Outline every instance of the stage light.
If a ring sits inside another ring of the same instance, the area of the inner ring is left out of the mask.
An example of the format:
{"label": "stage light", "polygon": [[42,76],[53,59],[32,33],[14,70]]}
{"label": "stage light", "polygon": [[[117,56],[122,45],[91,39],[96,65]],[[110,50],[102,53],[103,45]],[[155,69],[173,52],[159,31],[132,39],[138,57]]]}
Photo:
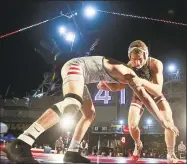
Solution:
{"label": "stage light", "polygon": [[66,41],[70,42],[74,42],[75,38],[75,34],[71,32],[68,32],[65,37]]}
{"label": "stage light", "polygon": [[72,128],[74,124],[74,121],[72,117],[73,116],[67,115],[63,117],[60,123],[62,127],[63,128],[67,129],[71,129]]}
{"label": "stage light", "polygon": [[120,125],[121,125],[125,122],[122,120],[119,121]]}
{"label": "stage light", "polygon": [[172,64],[171,63],[168,67],[168,71],[172,73],[176,71],[176,65]]}
{"label": "stage light", "polygon": [[91,18],[95,16],[96,14],[96,10],[92,7],[86,7],[84,11],[85,16]]}
{"label": "stage light", "polygon": [[62,27],[59,28],[60,35],[64,35],[66,31],[66,28],[62,26]]}
{"label": "stage light", "polygon": [[147,119],[147,121],[146,121],[148,125],[151,125],[152,123],[152,119]]}

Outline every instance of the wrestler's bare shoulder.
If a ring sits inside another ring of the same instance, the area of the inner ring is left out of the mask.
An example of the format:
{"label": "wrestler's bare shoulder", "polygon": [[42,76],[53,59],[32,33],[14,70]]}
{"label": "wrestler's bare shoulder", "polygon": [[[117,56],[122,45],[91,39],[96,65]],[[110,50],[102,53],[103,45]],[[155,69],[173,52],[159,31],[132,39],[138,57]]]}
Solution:
{"label": "wrestler's bare shoulder", "polygon": [[151,63],[150,61],[151,67],[153,70],[158,70],[158,69],[163,67],[163,65],[162,61],[158,60],[160,59],[152,58],[151,56]]}

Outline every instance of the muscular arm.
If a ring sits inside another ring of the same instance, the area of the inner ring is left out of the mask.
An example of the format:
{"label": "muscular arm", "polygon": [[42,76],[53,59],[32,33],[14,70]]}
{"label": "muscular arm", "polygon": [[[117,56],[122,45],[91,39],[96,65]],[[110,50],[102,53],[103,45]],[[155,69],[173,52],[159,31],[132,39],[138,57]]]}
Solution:
{"label": "muscular arm", "polygon": [[[147,92],[144,87],[140,86],[139,86],[135,83],[134,82],[134,78],[139,78],[137,77],[133,77],[133,78],[129,80],[129,85],[130,87],[133,91],[139,98],[142,101],[149,112],[162,124],[162,123],[164,119],[159,110],[155,102],[152,98]],[[136,79],[135,81],[137,81]]]}
{"label": "muscular arm", "polygon": [[155,102],[142,85],[140,78],[138,77],[132,69],[128,68],[125,66],[121,65],[117,65],[116,67],[115,65],[115,69],[119,71],[117,72],[120,73],[123,75],[123,80],[121,80],[121,83],[128,83],[128,84],[133,91],[139,98],[144,104],[148,111],[160,122],[163,127],[172,130],[177,136],[178,134],[178,129],[170,123],[165,119],[164,118],[160,112]]}
{"label": "muscular arm", "polygon": [[152,78],[153,82],[151,82],[145,79],[142,79],[142,84],[145,89],[151,94],[155,96],[158,96],[162,94],[163,80],[163,65],[161,61],[154,59],[152,59],[151,67],[152,69]]}
{"label": "muscular arm", "polygon": [[125,88],[125,84],[117,83],[113,83],[99,82],[99,84],[97,86],[98,89],[104,90],[113,91],[113,92],[121,90]]}
{"label": "muscular arm", "polygon": [[[124,65],[120,64],[122,65],[115,65],[114,71],[115,69],[118,74],[118,75],[115,76],[118,76],[118,81],[120,77],[120,81],[120,82],[125,84],[126,83],[128,84],[133,91],[139,98],[144,104],[149,112],[161,123],[163,123],[163,121],[165,121],[158,108],[155,102],[142,85],[141,80],[136,74],[133,70]],[[120,73],[122,75],[120,76],[119,75]]]}
{"label": "muscular arm", "polygon": [[148,111],[161,123],[163,123],[164,119],[159,110],[155,102],[152,98],[147,92],[143,86],[142,86],[140,81],[141,81],[140,79],[135,73],[132,69],[125,69],[128,70],[128,73],[124,74],[124,78],[128,83],[129,86],[133,91],[139,98],[144,104]]}

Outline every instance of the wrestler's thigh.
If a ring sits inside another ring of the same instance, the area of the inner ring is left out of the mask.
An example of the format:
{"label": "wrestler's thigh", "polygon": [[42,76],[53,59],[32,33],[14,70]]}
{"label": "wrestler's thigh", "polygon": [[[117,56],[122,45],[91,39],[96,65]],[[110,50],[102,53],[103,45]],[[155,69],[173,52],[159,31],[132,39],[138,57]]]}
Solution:
{"label": "wrestler's thigh", "polygon": [[85,117],[89,117],[93,115],[94,113],[95,115],[95,108],[92,100],[91,97],[90,93],[86,85],[84,86],[83,99],[83,103],[81,111],[82,113]]}
{"label": "wrestler's thigh", "polygon": [[135,106],[130,106],[128,117],[128,124],[134,124],[138,125],[140,120],[143,113],[143,109],[139,107]]}

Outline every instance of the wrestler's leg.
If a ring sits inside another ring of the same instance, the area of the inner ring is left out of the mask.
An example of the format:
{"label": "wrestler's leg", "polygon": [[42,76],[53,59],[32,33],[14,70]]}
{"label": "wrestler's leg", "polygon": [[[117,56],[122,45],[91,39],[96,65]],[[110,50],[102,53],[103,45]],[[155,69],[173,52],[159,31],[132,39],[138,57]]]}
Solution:
{"label": "wrestler's leg", "polygon": [[[64,100],[58,103],[54,104],[52,108],[50,108],[33,124],[26,130],[26,133],[29,133],[32,137],[36,139],[40,134],[54,125],[59,122],[60,118],[60,117],[63,113],[64,116],[66,113],[70,114],[77,114],[78,111],[81,107],[83,90],[84,84],[84,80],[81,74],[73,76],[77,76],[77,80],[71,80],[71,76],[67,76],[67,78],[70,78],[70,80],[64,81],[63,88]],[[34,142],[34,140],[33,140],[29,142],[27,135],[20,135],[18,138],[24,141],[30,145],[31,145],[31,147]],[[38,130],[41,132],[35,132],[35,124],[39,126],[43,130]]]}
{"label": "wrestler's leg", "polygon": [[[178,160],[175,154],[176,137],[176,136],[171,130],[167,129],[165,129],[165,140],[167,148],[167,154],[168,162],[171,163],[177,163],[178,161]],[[167,100],[166,99],[162,101],[161,101],[157,104],[159,109],[160,109],[160,111],[165,119],[168,120],[174,124],[173,118],[172,115],[172,111],[169,104]]]}
{"label": "wrestler's leg", "polygon": [[[135,79],[133,77],[131,81],[130,79],[129,85],[130,87],[133,91],[139,98],[143,103],[147,109],[161,124],[164,128],[170,129],[175,133],[178,135],[178,130],[172,123],[165,119],[164,118],[161,114],[155,102],[152,98],[142,86],[140,86],[137,84]],[[134,77],[137,78],[139,77]]]}
{"label": "wrestler's leg", "polygon": [[133,105],[132,102],[129,110],[128,119],[128,125],[131,137],[132,137],[135,143],[135,147],[133,153],[132,160],[137,161],[139,159],[141,151],[143,147],[140,137],[140,130],[138,126],[139,124],[140,119],[143,113],[143,109],[141,105],[137,104]]}
{"label": "wrestler's leg", "polygon": [[152,98],[147,92],[144,87],[142,87],[141,81],[139,77],[136,75],[134,71],[126,66],[115,61],[109,62],[107,64],[106,60],[104,63],[105,67],[110,73],[111,75],[117,79],[122,83],[128,83],[128,84],[133,91],[139,98],[143,103],[147,109],[161,124],[164,128],[166,128],[170,129],[176,133],[177,135],[178,133],[178,129],[173,125],[169,122],[165,120],[159,111],[159,110],[155,102]]}
{"label": "wrestler's leg", "polygon": [[142,109],[140,107],[134,106],[130,106],[128,117],[128,125],[131,137],[132,137],[135,142],[135,143],[139,144],[140,142],[140,130],[138,126],[139,124],[140,119],[142,115]]}
{"label": "wrestler's leg", "polygon": [[[79,109],[81,109],[82,97],[84,85],[84,79],[81,71],[79,71],[76,75],[72,75],[71,73],[71,69],[69,67],[65,67],[62,71],[63,85],[63,92],[65,96],[63,101],[60,102],[55,104],[50,108],[37,120],[22,134],[18,137],[18,139],[7,145],[4,150],[7,155],[9,159],[15,162],[22,162],[24,157],[30,157],[32,162],[32,160],[33,160],[30,149],[33,144],[38,136],[45,131],[54,125],[59,122],[61,114],[72,113],[72,114],[76,114]],[[16,149],[16,146],[25,147],[24,150],[24,154],[20,149]]]}
{"label": "wrestler's leg", "polygon": [[141,80],[138,79],[140,79],[135,73],[133,70],[122,64],[120,64],[114,61],[112,64],[114,65],[112,65],[106,62],[103,64],[105,64],[105,68],[109,71],[111,75],[117,79],[122,83],[128,83],[129,86],[133,91],[139,98],[143,103],[145,106],[149,111],[162,125],[163,126],[168,126],[160,113],[158,108],[156,104],[152,98],[147,92],[143,86],[142,88]]}
{"label": "wrestler's leg", "polygon": [[76,162],[83,163],[87,163],[86,159],[84,157],[80,157],[80,155],[76,153],[79,151],[80,143],[88,129],[93,121],[95,117],[95,109],[88,90],[86,86],[85,86],[84,90],[83,99],[83,105],[81,110],[82,114],[82,116],[77,125],[76,126],[71,142],[67,152],[66,153],[64,157],[64,161],[67,162],[71,162],[75,163]]}

